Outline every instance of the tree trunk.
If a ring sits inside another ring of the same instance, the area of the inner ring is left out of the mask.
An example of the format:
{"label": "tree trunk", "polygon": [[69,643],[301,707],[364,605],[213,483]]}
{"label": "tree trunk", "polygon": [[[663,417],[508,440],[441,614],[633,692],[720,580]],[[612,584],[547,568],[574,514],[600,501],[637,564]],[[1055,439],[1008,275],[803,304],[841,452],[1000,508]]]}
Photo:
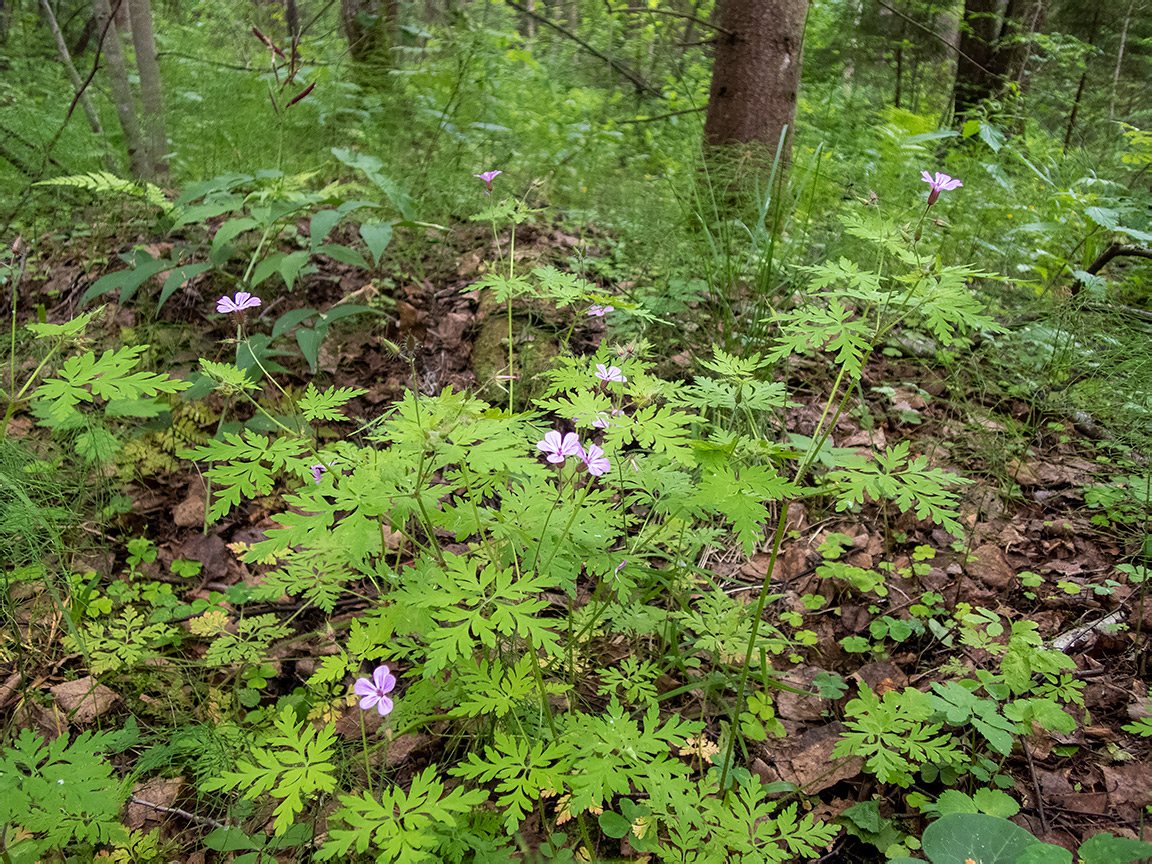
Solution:
{"label": "tree trunk", "polygon": [[901,106],[904,66],[905,24],[902,22],[895,51],[896,74],[894,98],[894,107],[899,109]]}
{"label": "tree trunk", "polygon": [[[707,145],[718,146],[730,143],[760,143],[774,151],[782,135],[793,126],[801,68],[801,55],[806,9],[805,0],[721,0],[719,17],[720,37],[717,44],[704,132]],[[786,142],[782,155],[787,160],[789,149]]]}
{"label": "tree trunk", "polygon": [[[93,0],[94,15],[99,33],[103,35],[102,49],[108,73],[110,90],[120,124],[124,135],[131,173],[135,177],[142,177],[147,173],[142,161],[146,157],[136,107],[118,34],[113,23],[109,26],[113,14],[109,0]],[[127,0],[121,0],[120,5],[124,5]]]}
{"label": "tree trunk", "polygon": [[[87,117],[91,129],[106,149],[107,141],[98,115],[85,89],[85,85],[72,61],[65,41],[54,14],[47,0],[40,0],[41,12],[54,38],[60,60],[72,83],[79,102]],[[107,167],[111,170],[115,170],[115,164],[109,152],[106,156]]]}
{"label": "tree trunk", "polygon": [[1087,76],[1087,69],[1085,69],[1080,78],[1070,114],[1061,152],[1065,153],[1069,148],[1075,125]]}
{"label": "tree trunk", "polygon": [[954,85],[955,112],[957,116],[969,114],[976,105],[993,94],[999,83],[995,70],[995,44],[1000,34],[1001,26],[998,0],[965,0],[960,30],[959,49]]}
{"label": "tree trunk", "polygon": [[163,93],[154,35],[150,0],[126,0],[130,7],[133,40],[135,48],[137,70],[140,82],[145,154],[141,162],[144,178],[153,181],[161,180],[168,172],[166,157],[168,149],[163,110]]}
{"label": "tree trunk", "polygon": [[1126,44],[1128,30],[1134,5],[1134,0],[1129,1],[1120,38],[1112,84],[1109,108],[1109,120],[1115,120],[1115,108],[1121,70]]}
{"label": "tree trunk", "polygon": [[130,37],[131,33],[131,17],[128,0],[121,0],[114,8],[115,26],[121,36]]}
{"label": "tree trunk", "polygon": [[349,44],[349,53],[354,61],[363,62],[372,59],[382,60],[386,65],[391,65],[390,49],[396,40],[399,13],[398,0],[341,0],[341,15],[344,31]]}
{"label": "tree trunk", "polygon": [[296,0],[285,0],[285,17],[289,39],[294,43],[298,42],[300,35],[300,30],[299,13]]}

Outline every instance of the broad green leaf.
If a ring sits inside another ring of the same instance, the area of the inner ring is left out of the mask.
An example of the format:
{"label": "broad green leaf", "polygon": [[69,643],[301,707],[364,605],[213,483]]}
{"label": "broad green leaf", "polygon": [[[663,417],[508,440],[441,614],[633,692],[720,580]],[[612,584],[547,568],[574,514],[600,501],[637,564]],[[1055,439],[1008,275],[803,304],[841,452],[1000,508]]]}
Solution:
{"label": "broad green leaf", "polygon": [[1107,832],[1102,832],[1085,841],[1080,847],[1079,852],[1081,864],[1131,864],[1152,856],[1152,844],[1134,839],[1114,836]]}
{"label": "broad green leaf", "polygon": [[212,268],[212,264],[208,262],[200,262],[183,265],[173,270],[169,276],[165,279],[157,305],[157,309],[161,308],[166,301],[176,290],[184,285],[196,276]]}
{"label": "broad green leaf", "polygon": [[369,270],[369,265],[357,251],[346,246],[337,244],[326,244],[315,248],[315,254],[324,255],[336,261]]}
{"label": "broad green leaf", "polygon": [[312,251],[316,252],[343,216],[337,209],[319,211],[313,215],[310,221],[310,243]]}
{"label": "broad green leaf", "polygon": [[360,225],[359,233],[372,257],[375,266],[379,266],[381,256],[391,240],[393,229],[392,224],[385,222],[367,222]]}
{"label": "broad green leaf", "polygon": [[289,291],[291,291],[296,279],[307,264],[310,258],[310,253],[305,250],[299,250],[285,256],[280,265],[280,272],[284,280]]}
{"label": "broad green leaf", "polygon": [[123,306],[146,280],[172,267],[174,262],[166,259],[153,259],[147,251],[140,250],[130,256],[123,256],[132,266],[128,269],[107,274],[99,279],[85,291],[81,298],[80,305],[84,305],[92,298],[116,289],[120,289],[119,302]]}
{"label": "broad green leaf", "polygon": [[273,340],[284,333],[289,331],[301,323],[309,318],[319,314],[317,310],[309,308],[303,308],[290,311],[279,317],[273,326],[271,336]]}
{"label": "broad green leaf", "polygon": [[1072,853],[1065,849],[1051,844],[1037,842],[1026,850],[1015,860],[1014,864],[1073,864],[1073,858]]}
{"label": "broad green leaf", "polygon": [[616,839],[624,838],[631,831],[631,823],[621,815],[611,811],[605,811],[599,814],[598,819],[599,826],[602,832],[609,837]]}
{"label": "broad green leaf", "polygon": [[310,371],[315,375],[317,368],[319,347],[327,334],[327,327],[320,327],[299,327],[296,331],[296,339],[303,355],[309,365]]}
{"label": "broad green leaf", "polygon": [[1037,841],[1033,835],[1006,819],[983,814],[957,813],[942,817],[928,826],[923,835],[923,850],[933,864],[962,864],[970,858],[983,864],[1014,864],[1019,856]]}
{"label": "broad green leaf", "polygon": [[217,231],[213,238],[209,255],[209,261],[218,266],[228,259],[230,252],[230,242],[240,234],[258,227],[258,223],[253,218],[243,217],[230,220],[222,225]]}

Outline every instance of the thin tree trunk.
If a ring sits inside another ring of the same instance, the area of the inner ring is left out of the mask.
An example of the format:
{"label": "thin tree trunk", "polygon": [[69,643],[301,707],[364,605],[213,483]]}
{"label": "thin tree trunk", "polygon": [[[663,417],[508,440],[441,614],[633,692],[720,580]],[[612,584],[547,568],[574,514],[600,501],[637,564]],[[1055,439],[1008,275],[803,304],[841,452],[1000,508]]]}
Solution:
{"label": "thin tree trunk", "polygon": [[[109,0],[93,0],[94,15],[99,32],[104,34],[103,53],[106,61],[110,90],[124,137],[129,160],[131,174],[135,177],[144,177],[145,171],[141,161],[146,156],[135,103],[119,38],[114,25],[109,26],[113,13]],[[119,5],[124,5],[127,0],[120,0]]]}
{"label": "thin tree trunk", "polygon": [[998,84],[995,73],[994,46],[1000,33],[999,0],[964,0],[963,16],[960,30],[959,47],[954,85],[954,113],[959,117],[969,113],[980,101],[991,96]]}
{"label": "thin tree trunk", "polygon": [[285,17],[289,38],[294,43],[298,41],[300,34],[300,30],[299,13],[296,0],[285,0]]}
{"label": "thin tree trunk", "polygon": [[1017,73],[1017,85],[1019,90],[1023,91],[1027,67],[1030,60],[1035,39],[1035,35],[1039,27],[1044,10],[1044,0],[1035,0],[1033,13],[1029,27],[1028,38]]}
{"label": "thin tree trunk", "polygon": [[894,98],[894,107],[899,109],[901,105],[903,78],[903,64],[905,25],[902,21],[895,53],[896,69],[896,74]]}
{"label": "thin tree trunk", "polygon": [[1081,76],[1075,96],[1072,108],[1070,114],[1062,148],[1062,153],[1067,151],[1069,147],[1085,84],[1087,75],[1087,70],[1085,69]]}
{"label": "thin tree trunk", "polygon": [[164,118],[163,93],[154,34],[150,0],[127,0],[130,6],[133,42],[135,47],[137,68],[140,84],[145,152],[145,178],[155,181],[164,177],[168,171],[166,157],[168,149]]}
{"label": "thin tree trunk", "polygon": [[1128,29],[1134,6],[1134,0],[1130,0],[1127,9],[1122,29],[1113,79],[1110,99],[1109,116],[1110,120],[1115,119],[1115,108],[1117,92],[1126,43]]}
{"label": "thin tree trunk", "polygon": [[[55,40],[59,57],[72,83],[79,102],[87,117],[92,131],[107,150],[107,140],[98,115],[85,89],[85,85],[73,63],[65,41],[54,14],[47,0],[40,0],[41,12]],[[115,163],[110,153],[106,153],[106,160],[109,170],[115,170]]]}
{"label": "thin tree trunk", "polygon": [[123,0],[114,8],[115,25],[120,36],[130,37],[131,33],[131,15],[128,0]]}

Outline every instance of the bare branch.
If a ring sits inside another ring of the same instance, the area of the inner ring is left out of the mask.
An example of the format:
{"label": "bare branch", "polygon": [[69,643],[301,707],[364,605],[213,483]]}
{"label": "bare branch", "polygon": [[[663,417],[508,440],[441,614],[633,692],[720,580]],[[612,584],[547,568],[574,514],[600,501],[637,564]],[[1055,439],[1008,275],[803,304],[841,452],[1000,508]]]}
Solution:
{"label": "bare branch", "polygon": [[650,9],[646,7],[624,7],[608,10],[613,14],[656,14],[688,20],[710,28],[729,36],[734,35],[732,31],[690,14],[673,10],[661,9]]}
{"label": "bare branch", "polygon": [[578,44],[591,54],[604,61],[626,78],[633,83],[637,91],[650,93],[662,99],[664,95],[646,82],[635,73],[612,58],[602,53],[575,34],[547,18],[527,8],[514,0],[505,0],[507,5],[521,12],[555,30]]}

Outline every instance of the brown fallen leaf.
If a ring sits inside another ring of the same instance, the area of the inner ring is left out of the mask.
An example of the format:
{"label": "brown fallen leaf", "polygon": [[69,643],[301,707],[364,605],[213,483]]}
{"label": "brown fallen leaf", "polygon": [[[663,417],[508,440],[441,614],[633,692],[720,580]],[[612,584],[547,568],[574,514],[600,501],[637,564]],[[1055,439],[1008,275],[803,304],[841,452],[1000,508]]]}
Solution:
{"label": "brown fallen leaf", "polygon": [[845,728],[842,723],[836,722],[815,728],[803,733],[785,753],[775,758],[775,767],[782,780],[795,783],[806,794],[815,794],[840,782],[857,776],[863,770],[863,759],[858,756],[844,757],[834,760],[831,753]]}
{"label": "brown fallen leaf", "polygon": [[1152,804],[1152,765],[1142,762],[1135,762],[1115,767],[1100,765],[1099,769],[1103,775],[1108,804],[1112,812],[1135,824],[1144,808]]}
{"label": "brown fallen leaf", "polygon": [[173,508],[172,517],[174,524],[181,527],[191,527],[203,524],[206,511],[206,499],[204,489],[195,484],[189,491],[185,498]]}
{"label": "brown fallen leaf", "polygon": [[974,553],[977,560],[970,565],[973,574],[990,587],[998,589],[1006,588],[1011,585],[1015,576],[1015,572],[998,546],[990,544],[986,544],[977,548]]}
{"label": "brown fallen leaf", "polygon": [[[135,785],[132,793],[136,798],[161,807],[172,808],[184,784],[184,778],[179,776],[172,778],[157,777]],[[144,829],[150,831],[164,823],[168,816],[163,812],[129,800],[123,824],[132,830]]]}
{"label": "brown fallen leaf", "polygon": [[81,726],[90,723],[110,709],[119,699],[118,695],[108,687],[99,683],[91,675],[86,677],[54,685],[50,690],[61,710],[71,715],[71,721]]}

